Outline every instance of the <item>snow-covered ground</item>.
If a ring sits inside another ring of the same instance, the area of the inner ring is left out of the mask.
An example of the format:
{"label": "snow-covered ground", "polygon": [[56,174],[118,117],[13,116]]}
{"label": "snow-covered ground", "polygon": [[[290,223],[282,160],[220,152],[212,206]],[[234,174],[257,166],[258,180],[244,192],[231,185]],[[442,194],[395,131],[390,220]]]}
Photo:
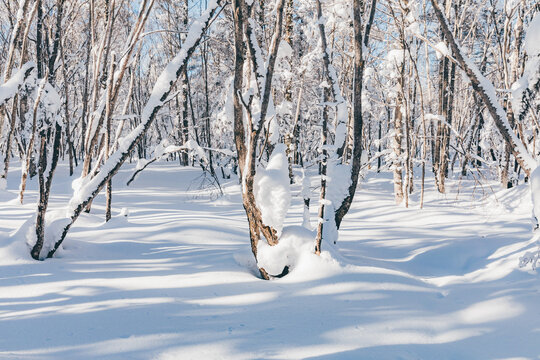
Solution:
{"label": "snow-covered ground", "polygon": [[[65,247],[56,258],[37,263],[21,252],[22,236],[14,233],[32,213],[36,199],[36,180],[30,182],[23,207],[16,202],[19,171],[16,165],[11,169],[7,192],[0,192],[0,358],[11,359],[287,359],[310,358],[343,359],[540,359],[540,284],[537,272],[517,268],[520,255],[536,247],[530,228],[531,199],[526,185],[500,192],[496,184],[482,186],[471,180],[449,181],[447,196],[438,195],[428,178],[425,209],[418,209],[418,195],[413,195],[410,209],[394,206],[390,173],[370,174],[362,182],[350,214],[344,219],[338,244],[331,248],[324,242],[322,257],[301,252],[298,264],[287,277],[266,282],[257,277],[250,250],[247,225],[235,179],[223,183],[225,195],[219,198],[199,190],[201,171],[164,162],[149,166],[130,187],[124,186],[135,165],[122,170],[113,182],[113,220],[104,224],[104,196],[95,200],[92,213],[82,215],[64,242]],[[301,236],[302,204],[300,185],[294,185],[284,233]],[[53,189],[52,209],[66,203],[71,191],[71,182],[64,164],[59,169]],[[312,184],[312,224],[315,219],[317,194],[315,177]],[[130,211],[127,219],[119,213],[123,207]]]}

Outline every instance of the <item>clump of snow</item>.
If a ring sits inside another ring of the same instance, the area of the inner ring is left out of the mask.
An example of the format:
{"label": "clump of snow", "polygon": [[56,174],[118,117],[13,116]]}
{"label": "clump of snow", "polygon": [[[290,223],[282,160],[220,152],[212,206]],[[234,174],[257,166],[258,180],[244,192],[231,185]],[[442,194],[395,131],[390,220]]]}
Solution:
{"label": "clump of snow", "polygon": [[35,215],[25,221],[18,229],[8,234],[4,233],[0,233],[0,264],[5,265],[9,265],[21,263],[28,263],[33,261],[30,256],[30,247],[25,240],[27,234],[31,231],[35,229]]}
{"label": "clump of snow", "polygon": [[120,212],[119,216],[127,218],[129,215],[129,209],[125,207],[123,207]]}
{"label": "clump of snow", "polygon": [[285,100],[281,103],[281,104],[275,107],[275,111],[277,115],[282,115],[280,116],[288,115],[292,115],[294,106],[292,102]]}
{"label": "clump of snow", "polygon": [[404,60],[404,50],[402,49],[393,49],[388,52],[387,56],[387,60],[391,63],[396,65],[397,66],[401,65]]}
{"label": "clump of snow", "polygon": [[129,210],[127,207],[123,207],[119,213],[111,217],[107,222],[103,223],[103,227],[106,228],[115,228],[121,226],[125,226],[130,223],[129,222]]}
{"label": "clump of snow", "polygon": [[538,221],[540,221],[540,165],[531,173],[530,180],[530,186],[531,196],[533,207],[533,222],[533,226],[535,229],[538,225]]}
{"label": "clump of snow", "polygon": [[25,75],[28,70],[35,67],[35,62],[28,62],[21,67],[11,78],[0,85],[0,105],[6,101],[13,97],[20,87],[24,84],[25,80]]}
{"label": "clump of snow", "polygon": [[411,35],[416,35],[421,34],[421,32],[419,24],[417,22],[413,22],[405,29],[406,33],[410,34]]}
{"label": "clump of snow", "polygon": [[144,158],[139,158],[137,161],[136,165],[135,170],[139,170],[143,169],[148,162],[148,160]]}
{"label": "clump of snow", "polygon": [[323,247],[330,243],[336,243],[338,239],[338,230],[335,221],[335,207],[339,206],[341,205],[341,201],[338,203],[333,203],[327,200],[326,199],[327,203],[325,205],[324,215],[324,219],[319,219],[319,221],[323,221],[324,223],[322,236],[323,242]]}
{"label": "clump of snow", "polygon": [[279,45],[278,52],[278,59],[282,59],[286,57],[290,57],[293,56],[293,50],[291,46],[289,45],[287,41],[281,41]]}
{"label": "clump of snow", "polygon": [[43,247],[39,258],[45,258],[47,255],[53,248],[55,244],[60,238],[63,231],[65,227],[72,221],[70,217],[61,216],[63,215],[63,213],[57,212],[48,212],[46,216],[46,223],[45,238]]}
{"label": "clump of snow", "polygon": [[290,270],[294,269],[302,253],[313,253],[315,233],[303,227],[295,226],[290,226],[284,228],[278,244],[274,246],[270,246],[263,240],[259,241],[257,252],[257,264],[259,268],[264,268],[270,275],[277,275],[281,274],[285,266],[289,266]]}
{"label": "clump of snow", "polygon": [[337,273],[343,272],[343,268],[329,251],[324,251],[319,255],[314,254],[314,246],[315,232],[300,226],[288,226],[283,229],[283,233],[279,240],[278,246],[270,246],[264,241],[259,241],[257,260],[257,264],[259,268],[264,268],[270,275],[277,275],[281,274],[286,265],[289,267],[289,274],[283,279],[286,281],[307,281],[331,276]]}
{"label": "clump of snow", "polygon": [[334,141],[336,146],[341,147],[344,143],[346,139],[347,133],[347,127],[346,122],[342,120],[345,119],[347,115],[347,105],[343,102],[337,106],[338,115],[336,116],[335,139]]}
{"label": "clump of snow", "polygon": [[329,88],[330,86],[326,80],[323,80],[319,85],[320,88]]}
{"label": "clump of snow", "polygon": [[438,59],[442,59],[440,58],[446,57],[450,55],[450,52],[448,48],[444,42],[439,42],[434,46],[436,53],[437,60]]}
{"label": "clump of snow", "polygon": [[533,19],[530,23],[527,29],[525,38],[524,42],[524,46],[525,50],[529,56],[540,54],[540,13],[537,13]]}
{"label": "clump of snow", "polygon": [[273,151],[268,163],[265,169],[259,168],[255,177],[254,184],[254,193],[257,206],[261,211],[263,223],[275,229],[279,236],[283,227],[285,216],[290,206],[291,199],[286,148],[285,144],[277,144]]}
{"label": "clump of snow", "polygon": [[163,141],[155,147],[154,152],[154,157],[159,159],[160,158],[164,155],[165,151],[164,151],[167,146],[169,145],[167,140],[165,140]]}
{"label": "clump of snow", "polygon": [[348,195],[349,187],[351,183],[351,167],[349,164],[345,164],[335,163],[335,161],[331,161],[328,167],[328,171],[327,180],[329,183],[327,190],[326,199],[330,201],[336,207],[340,206],[343,200]]}

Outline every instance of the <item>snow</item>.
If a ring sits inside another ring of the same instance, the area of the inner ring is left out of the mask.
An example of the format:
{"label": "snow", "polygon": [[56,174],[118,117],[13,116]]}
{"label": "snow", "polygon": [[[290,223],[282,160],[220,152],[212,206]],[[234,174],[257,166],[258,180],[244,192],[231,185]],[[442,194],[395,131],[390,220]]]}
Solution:
{"label": "snow", "polygon": [[[255,29],[258,27],[254,19],[248,17],[248,23],[251,28],[250,38],[248,40],[251,44],[255,52],[252,56],[254,56],[256,68],[254,70],[255,74],[258,79],[259,90],[259,96],[262,97],[264,92],[265,84],[266,80],[265,63],[263,55],[257,39],[255,33]],[[259,123],[255,120],[255,126]]]}
{"label": "snow", "polygon": [[30,69],[35,67],[35,62],[28,62],[22,66],[9,80],[0,85],[0,105],[1,105],[15,95],[18,90],[23,84],[25,80],[25,73]]}
{"label": "snow", "polygon": [[444,57],[449,57],[450,55],[450,51],[444,42],[440,42],[434,45],[435,51],[436,49],[436,55],[437,59],[440,59]]}
{"label": "snow", "polygon": [[299,265],[298,263],[314,255],[313,252],[315,233],[303,227],[297,226],[285,227],[277,245],[273,246],[268,245],[264,240],[259,241],[257,248],[257,263],[258,267],[263,268],[271,275],[277,275],[281,274],[286,265],[294,270]]}
{"label": "snow", "polygon": [[478,80],[479,84],[483,89],[487,96],[491,104],[495,109],[497,115],[500,119],[504,128],[508,131],[513,143],[515,144],[516,150],[526,166],[531,170],[535,169],[537,166],[537,162],[514,132],[508,121],[505,110],[502,107],[497,97],[495,88],[491,82],[483,75],[475,64],[465,55],[466,53],[458,47],[459,51],[463,57],[464,62]]}
{"label": "snow", "polygon": [[535,226],[540,220],[540,165],[532,172],[530,177],[531,197],[532,202],[533,206],[533,217],[536,217],[536,223],[532,225]]}
{"label": "snow", "polygon": [[180,50],[176,56],[171,60],[159,76],[153,88],[149,98],[142,111],[141,118],[141,123],[127,135],[118,141],[118,148],[106,161],[101,167],[101,170],[90,180],[81,181],[77,186],[73,186],[74,192],[69,202],[68,208],[66,210],[66,216],[71,216],[80,204],[91,198],[93,193],[113,169],[117,168],[122,165],[121,159],[125,156],[136,139],[142,135],[146,126],[154,119],[153,113],[162,106],[166,98],[166,96],[177,79],[177,72],[185,61],[188,56],[188,51],[194,47],[197,43],[202,35],[206,24],[210,21],[211,17],[218,6],[217,0],[211,0],[208,4],[207,9],[201,14],[200,18],[196,20],[191,24],[188,32]]}
{"label": "snow", "polygon": [[294,53],[292,48],[287,41],[281,41],[279,45],[277,57],[279,60],[283,60],[283,58],[288,58],[292,57]]}
{"label": "snow", "polygon": [[403,49],[393,49],[388,52],[387,57],[387,61],[392,64],[396,66],[399,66],[403,63],[405,54]]}
{"label": "snow", "polygon": [[527,28],[524,43],[524,48],[526,52],[529,56],[532,56],[540,54],[540,13],[537,13],[529,24]]}
{"label": "snow", "polygon": [[524,69],[523,74],[512,86],[512,107],[515,113],[519,115],[522,111],[523,103],[523,95],[527,88],[531,87],[538,82],[540,75],[540,14],[536,14],[526,30],[524,42],[524,47],[528,57]]}
{"label": "snow", "polygon": [[270,226],[276,230],[279,236],[283,227],[284,220],[290,205],[291,198],[289,182],[288,163],[286,152],[286,146],[283,144],[277,144],[274,149],[267,165],[265,169],[261,168],[258,169],[254,180],[254,193],[257,206],[260,210],[262,215],[262,220],[264,224]]}
{"label": "snow", "polygon": [[[328,176],[329,184],[327,190],[326,199],[331,201],[334,207],[339,207],[344,199],[348,194],[350,184],[351,164],[342,164],[338,163],[334,160],[329,162],[328,171]],[[330,211],[326,211],[326,213],[330,213]]]}
{"label": "snow", "polygon": [[[124,185],[137,164],[127,164],[113,180],[113,220],[104,223],[104,194],[95,198],[91,214],[81,214],[58,257],[41,262],[31,260],[19,230],[34,213],[37,196],[36,178],[29,180],[25,206],[16,203],[19,163],[13,162],[7,189],[0,199],[0,357],[7,359],[273,359],[323,358],[328,359],[535,359],[539,356],[537,315],[540,309],[538,273],[519,266],[519,258],[538,247],[530,232],[530,196],[528,184],[492,193],[496,181],[481,188],[472,180],[447,179],[447,195],[438,195],[433,178],[427,177],[424,210],[418,209],[419,194],[413,192],[409,209],[393,206],[392,173],[368,173],[342,226],[337,247],[324,243],[320,258],[312,253],[314,234],[301,227],[303,208],[301,184],[291,186],[292,200],[281,238],[276,248],[295,262],[290,274],[280,279],[260,280],[249,246],[249,234],[237,178],[223,181],[224,196],[216,200],[195,198],[189,187],[202,174],[199,168],[180,168],[176,163],[162,160],[147,168],[130,188]],[[60,163],[52,191],[50,209],[59,209],[70,192],[67,163]],[[320,180],[314,171],[308,173],[314,190]],[[121,208],[129,208],[129,221],[121,221]],[[316,196],[312,196],[311,217],[317,216]]]}
{"label": "snow", "polygon": [[407,26],[405,30],[407,34],[409,34],[413,36],[421,35],[422,34],[421,31],[420,26],[418,22],[412,22],[411,24]]}

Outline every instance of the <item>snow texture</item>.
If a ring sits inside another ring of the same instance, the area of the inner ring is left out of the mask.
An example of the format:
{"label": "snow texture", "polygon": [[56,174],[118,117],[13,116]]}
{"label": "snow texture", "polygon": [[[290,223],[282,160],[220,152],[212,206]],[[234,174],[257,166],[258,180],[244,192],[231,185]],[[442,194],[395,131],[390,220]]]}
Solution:
{"label": "snow texture", "polygon": [[517,114],[521,114],[523,107],[523,103],[522,101],[524,93],[527,89],[537,83],[540,77],[540,13],[537,13],[527,28],[524,43],[524,48],[528,56],[522,76],[512,85],[512,109]]}
{"label": "snow texture", "polygon": [[273,151],[265,170],[259,167],[255,176],[254,183],[254,193],[257,207],[260,209],[263,223],[275,229],[278,233],[278,238],[281,232],[286,214],[290,206],[291,198],[288,169],[288,162],[286,152],[286,146],[283,144],[277,144]]}
{"label": "snow texture", "polygon": [[540,54],[540,13],[537,13],[529,24],[527,28],[524,43],[524,48],[528,55],[532,57]]}
{"label": "snow texture", "polygon": [[[445,198],[437,193],[434,178],[427,175],[423,210],[413,205],[419,202],[419,192],[412,193],[409,209],[394,206],[392,174],[368,172],[341,227],[339,249],[326,242],[320,257],[313,254],[313,232],[290,225],[302,223],[303,201],[300,186],[293,186],[291,208],[275,256],[270,257],[276,269],[289,261],[292,271],[282,279],[261,280],[249,246],[249,230],[236,177],[222,183],[225,195],[215,201],[194,200],[189,186],[201,175],[201,170],[159,160],[141,174],[136,184],[125,186],[136,164],[126,164],[116,177],[112,221],[104,222],[105,195],[94,198],[93,213],[83,213],[69,235],[71,238],[56,258],[41,262],[32,261],[24,241],[23,222],[33,217],[38,194],[37,178],[29,179],[25,206],[16,202],[19,163],[13,162],[6,192],[0,192],[0,359],[21,360],[78,359],[536,359],[539,353],[537,327],[534,321],[538,312],[538,273],[528,267],[519,268],[519,259],[537,249],[537,238],[531,237],[529,184],[494,192],[499,181],[490,182],[480,189],[476,181],[448,178]],[[71,182],[67,163],[59,163],[50,202],[51,209],[59,208],[69,195]],[[129,222],[120,219],[121,208],[129,208]],[[317,198],[312,199],[311,216],[316,216]],[[316,168],[306,174],[318,183]],[[273,259],[290,259],[274,264]]]}
{"label": "snow texture", "polygon": [[343,164],[339,163],[335,160],[329,162],[328,171],[328,179],[329,184],[327,188],[327,194],[326,199],[331,201],[336,208],[340,206],[343,201],[348,194],[349,189],[351,182],[351,164]]}
{"label": "snow texture", "polygon": [[31,62],[28,62],[22,66],[9,80],[0,85],[0,105],[4,104],[8,100],[14,96],[22,85],[24,84],[25,80],[25,73],[30,69],[35,67],[35,63]]}
{"label": "snow texture", "polygon": [[437,59],[440,59],[444,57],[449,57],[450,55],[450,51],[444,42],[438,42],[434,47],[436,51],[436,55]]}
{"label": "snow texture", "polygon": [[387,57],[387,61],[396,66],[400,66],[403,62],[405,53],[403,49],[393,49],[388,52]]}
{"label": "snow texture", "polygon": [[257,263],[258,267],[263,268],[270,274],[275,276],[281,274],[285,266],[289,266],[291,270],[295,268],[302,256],[308,256],[313,253],[314,242],[315,234],[311,231],[303,227],[292,226],[290,227],[285,227],[277,245],[273,246],[268,245],[265,240],[260,240],[257,247]]}
{"label": "snow texture", "polygon": [[536,226],[540,220],[540,165],[531,173],[530,180],[531,197],[533,206],[533,227],[537,227]]}
{"label": "snow texture", "polygon": [[287,41],[281,41],[279,45],[277,59],[278,57],[278,61],[281,60],[283,60],[283,58],[288,58],[292,56],[293,56],[294,53],[292,48]]}

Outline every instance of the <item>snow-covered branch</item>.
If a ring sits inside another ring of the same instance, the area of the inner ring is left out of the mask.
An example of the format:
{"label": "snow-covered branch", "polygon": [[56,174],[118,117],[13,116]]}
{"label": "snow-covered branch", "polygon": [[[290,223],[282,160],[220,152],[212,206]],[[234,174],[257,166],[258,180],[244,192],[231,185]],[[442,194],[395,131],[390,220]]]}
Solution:
{"label": "snow-covered branch", "polygon": [[11,78],[0,86],[0,106],[13,97],[25,83],[30,77],[30,75],[36,66],[34,62],[28,62],[22,66]]}
{"label": "snow-covered branch", "polygon": [[452,50],[454,56],[460,66],[466,73],[474,89],[485,105],[494,121],[497,128],[507,143],[509,144],[516,159],[520,165],[529,176],[536,167],[537,163],[523,143],[514,132],[508,121],[506,113],[497,99],[495,87],[486,77],[484,77],[478,68],[465,54],[456,41],[448,26],[446,18],[442,12],[438,5],[437,0],[431,0],[434,10],[443,32]]}
{"label": "snow-covered branch", "polygon": [[125,137],[119,141],[118,150],[112,154],[93,179],[82,178],[70,201],[66,214],[71,220],[69,224],[65,226],[59,239],[54,239],[54,244],[46,257],[52,257],[63,241],[71,226],[86,206],[100,191],[103,187],[117,172],[149,128],[168,96],[173,86],[186,67],[190,57],[195,50],[211,21],[217,9],[221,6],[221,2],[217,0],[211,0],[206,11],[191,25],[186,38],[180,51],[161,73],[155,84],[151,94],[141,114],[141,123]]}

